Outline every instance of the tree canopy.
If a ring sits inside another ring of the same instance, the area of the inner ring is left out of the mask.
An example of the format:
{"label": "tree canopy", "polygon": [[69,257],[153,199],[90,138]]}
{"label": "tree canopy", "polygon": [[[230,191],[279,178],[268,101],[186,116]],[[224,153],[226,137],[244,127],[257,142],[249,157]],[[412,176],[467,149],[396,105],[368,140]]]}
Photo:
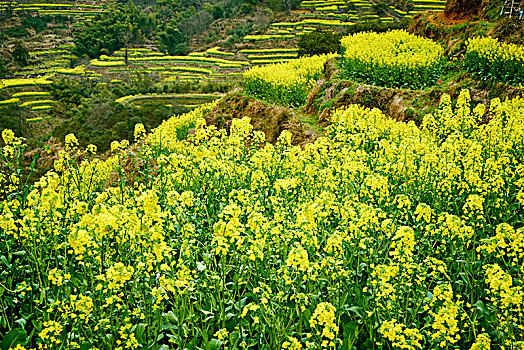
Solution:
{"label": "tree canopy", "polygon": [[328,53],[340,52],[340,36],[335,34],[332,30],[326,30],[318,28],[313,31],[307,34],[303,35],[300,39],[298,44],[299,48],[298,55],[299,57],[317,55]]}
{"label": "tree canopy", "polygon": [[143,40],[143,37],[150,37],[156,30],[157,26],[153,17],[147,15],[141,11],[133,3],[129,3],[124,6],[119,6],[109,14],[100,15],[92,21],[86,22],[82,28],[75,33],[74,41],[76,46],[76,53],[79,55],[86,55],[92,58],[96,58],[103,54],[108,55],[125,46],[125,38],[129,37],[131,43]]}

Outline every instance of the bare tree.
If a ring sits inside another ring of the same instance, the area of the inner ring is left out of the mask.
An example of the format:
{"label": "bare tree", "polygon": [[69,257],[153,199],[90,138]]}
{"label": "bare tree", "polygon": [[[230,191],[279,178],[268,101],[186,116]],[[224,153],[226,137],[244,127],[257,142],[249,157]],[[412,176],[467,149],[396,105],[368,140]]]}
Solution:
{"label": "bare tree", "polygon": [[121,34],[122,41],[124,45],[125,51],[125,64],[127,67],[128,63],[128,46],[132,38],[132,33],[129,29],[125,29]]}
{"label": "bare tree", "polygon": [[358,21],[360,22],[362,19],[364,10],[363,12],[363,10],[360,6],[357,10]]}

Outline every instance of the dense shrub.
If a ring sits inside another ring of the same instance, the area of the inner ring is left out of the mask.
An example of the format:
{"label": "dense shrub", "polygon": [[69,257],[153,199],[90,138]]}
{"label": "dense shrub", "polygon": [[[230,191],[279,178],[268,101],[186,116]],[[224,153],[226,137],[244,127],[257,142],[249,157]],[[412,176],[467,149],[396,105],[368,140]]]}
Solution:
{"label": "dense shrub", "polygon": [[6,66],[6,62],[5,64],[4,60],[0,59],[0,79],[2,79],[6,77],[9,73],[9,70]]}
{"label": "dense shrub", "polygon": [[336,53],[340,52],[340,36],[336,34],[331,30],[325,30],[321,28],[317,28],[317,29],[300,37],[298,44],[299,49],[298,54],[299,57],[325,54],[332,53]]}
{"label": "dense shrub", "polygon": [[0,34],[5,36],[8,37],[17,38],[21,38],[25,37],[29,35],[29,33],[24,26],[20,25],[11,27],[3,28],[2,27],[2,31]]}
{"label": "dense shrub", "polygon": [[393,30],[408,29],[410,20],[408,19],[403,19],[399,21],[383,22],[379,20],[358,22],[350,26],[346,29],[345,34],[346,35],[363,32],[372,32],[381,33]]}

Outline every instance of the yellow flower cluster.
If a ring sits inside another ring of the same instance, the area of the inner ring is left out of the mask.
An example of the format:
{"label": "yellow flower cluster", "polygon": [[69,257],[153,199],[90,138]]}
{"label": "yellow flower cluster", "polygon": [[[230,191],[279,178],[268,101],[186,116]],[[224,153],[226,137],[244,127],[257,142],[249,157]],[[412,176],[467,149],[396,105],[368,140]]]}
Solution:
{"label": "yellow flower cluster", "polygon": [[393,346],[402,349],[407,349],[411,350],[418,349],[422,349],[421,341],[423,340],[423,337],[417,329],[406,328],[404,324],[398,323],[395,319],[391,319],[393,320],[386,321],[381,325],[380,330],[381,334],[392,343]]}
{"label": "yellow flower cluster", "polygon": [[43,327],[41,332],[39,333],[39,337],[46,342],[48,342],[51,344],[60,344],[61,342],[60,336],[63,330],[63,326],[57,322],[55,321],[48,321],[43,323]]}
{"label": "yellow flower cluster", "polygon": [[[323,136],[303,147],[291,145],[291,133],[283,132],[275,144],[265,143],[263,134],[254,131],[249,118],[236,118],[227,132],[207,125],[202,117],[214,107],[209,105],[170,119],[146,136],[140,147],[127,148],[118,143],[112,156],[104,160],[80,152],[72,134],[67,137],[68,148],[58,155],[60,172],[50,171],[31,187],[4,185],[0,205],[0,262],[13,272],[0,275],[3,305],[0,316],[7,314],[40,327],[27,336],[25,347],[122,349],[143,347],[204,348],[336,348],[418,349],[457,348],[520,348],[524,339],[524,243],[522,221],[524,182],[524,100],[491,101],[490,108],[470,107],[469,92],[463,91],[455,104],[445,95],[439,108],[425,117],[421,126],[393,121],[378,110],[353,105],[335,111]],[[12,131],[3,130],[2,166],[3,184],[16,184],[16,164],[22,142]],[[6,332],[22,333],[18,323],[9,322]],[[477,123],[484,112],[491,114],[488,123]],[[145,131],[137,125],[137,135],[141,140]]]}
{"label": "yellow flower cluster", "polygon": [[123,263],[117,263],[112,266],[107,270],[105,278],[108,282],[108,287],[111,289],[118,289],[122,287],[125,282],[129,281],[132,277],[135,269],[131,266],[126,267]]}
{"label": "yellow flower cluster", "polygon": [[0,199],[5,198],[10,195],[15,194],[22,184],[21,179],[22,175],[19,169],[21,156],[24,152],[25,146],[23,143],[25,139],[20,137],[16,137],[13,131],[8,129],[3,129],[1,135],[4,146],[0,152]]}
{"label": "yellow flower cluster", "polygon": [[185,114],[179,116],[175,116],[162,122],[162,124],[152,131],[152,133],[148,136],[146,140],[150,145],[169,149],[173,149],[180,143],[179,140],[186,136],[189,129],[195,126],[197,120],[210,111],[218,104],[219,100],[206,104],[200,105],[200,106]]}
{"label": "yellow flower cluster", "polygon": [[302,345],[301,344],[296,338],[292,337],[287,341],[286,341],[282,344],[282,348],[285,349],[294,350],[298,350],[302,349]]}
{"label": "yellow flower cluster", "polygon": [[322,72],[324,64],[328,58],[334,55],[320,55],[310,57],[302,58],[283,63],[276,63],[267,65],[263,67],[252,67],[244,72],[245,89],[247,93],[255,97],[265,99],[269,101],[295,106],[301,105],[305,102],[308,91],[313,85]]}
{"label": "yellow flower cluster", "polygon": [[489,78],[511,84],[519,84],[524,83],[524,48],[519,45],[509,43],[500,42],[496,39],[491,37],[477,37],[469,39],[466,43],[466,53],[464,63],[468,71],[479,75],[484,79]]}
{"label": "yellow flower cluster", "polygon": [[488,334],[484,333],[477,335],[477,337],[475,343],[471,346],[470,350],[490,350],[491,348],[491,340]]}
{"label": "yellow flower cluster", "polygon": [[313,329],[321,328],[317,330],[317,334],[322,338],[321,347],[323,348],[335,348],[335,342],[338,330],[338,325],[334,322],[336,321],[335,312],[336,311],[335,307],[328,302],[323,302],[318,304],[311,318],[310,324]]}
{"label": "yellow flower cluster", "polygon": [[428,312],[433,316],[434,320],[432,327],[434,331],[431,336],[432,340],[436,340],[440,347],[446,347],[446,345],[453,344],[460,340],[460,333],[458,325],[459,320],[457,317],[461,307],[461,302],[453,302],[453,293],[450,283],[435,286],[433,293],[433,298],[430,303],[433,308],[437,309],[436,311],[432,309]]}
{"label": "yellow flower cluster", "polygon": [[365,32],[355,34],[342,38],[341,42],[343,62],[346,74],[360,81],[380,86],[418,88],[435,83],[439,76],[443,51],[442,47],[429,39],[413,35],[403,30],[394,30],[384,33]]}

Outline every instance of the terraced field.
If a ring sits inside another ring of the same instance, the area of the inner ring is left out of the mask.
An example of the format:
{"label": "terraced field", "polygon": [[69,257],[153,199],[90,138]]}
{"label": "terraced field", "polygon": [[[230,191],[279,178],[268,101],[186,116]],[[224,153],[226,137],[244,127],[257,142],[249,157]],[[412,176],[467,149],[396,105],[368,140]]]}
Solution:
{"label": "terraced field", "polygon": [[366,0],[352,0],[348,1],[332,0],[303,0],[300,5],[300,10],[294,12],[298,15],[298,20],[291,22],[280,22],[272,23],[270,28],[267,34],[257,35],[248,35],[243,38],[247,41],[263,41],[285,39],[293,39],[313,30],[318,27],[329,28],[340,31],[351,26],[357,22],[379,20],[383,22],[387,22],[397,20],[404,17],[411,17],[416,13],[433,10],[442,11],[445,6],[446,0],[418,0],[414,1],[415,8],[408,13],[394,7],[390,5],[388,13],[379,15],[373,8],[374,1]]}
{"label": "terraced field", "polygon": [[48,111],[52,109],[55,102],[51,97],[50,92],[46,91],[46,87],[52,83],[51,76],[45,76],[40,78],[16,79],[10,79],[0,80],[0,90],[5,90],[10,94],[10,98],[6,100],[0,101],[0,108],[16,105],[27,110],[30,117],[25,120],[29,122],[35,122],[51,118]]}
{"label": "terraced field", "polygon": [[[71,66],[77,56],[70,54],[75,45],[70,41],[62,41],[48,35],[39,40],[39,47],[31,47],[30,57],[33,63],[17,72],[14,79],[4,80],[0,88],[8,92],[8,98],[0,102],[0,108],[13,105],[31,109],[31,122],[46,119],[53,105],[46,87],[53,80],[64,76],[75,77],[103,86],[109,84],[120,84],[124,80],[139,74],[151,76],[160,84],[187,82],[223,82],[242,83],[242,73],[249,67],[293,60],[297,58],[297,38],[320,27],[327,28],[340,32],[357,22],[374,20],[389,21],[395,20],[391,15],[398,17],[411,16],[415,13],[430,10],[442,10],[445,5],[445,0],[417,0],[413,11],[407,13],[390,6],[389,14],[380,16],[374,11],[372,2],[368,0],[304,0],[300,5],[300,9],[294,12],[295,17],[293,21],[272,23],[266,33],[257,35],[245,35],[245,48],[232,53],[218,46],[199,52],[193,52],[186,56],[176,56],[163,54],[150,47],[129,48],[126,62],[124,49],[116,52],[110,56],[103,55],[98,59],[94,59],[83,65]],[[58,14],[72,17],[76,25],[108,10],[109,2],[91,2],[71,4],[45,3],[14,3],[13,11],[28,11],[43,14]],[[168,105],[178,102],[169,98],[150,96],[132,99],[137,106],[153,99],[162,100]],[[0,11],[7,8],[8,2],[0,2]],[[265,47],[270,43],[271,48],[256,48],[263,42]],[[196,105],[201,103],[188,103],[183,105]]]}
{"label": "terraced field", "polygon": [[222,97],[224,94],[148,94],[144,95],[138,94],[140,95],[130,95],[119,98],[114,102],[125,104],[131,104],[138,108],[146,104],[163,105],[169,107],[178,106],[185,113],[201,105],[212,102]]}
{"label": "terraced field", "polygon": [[107,2],[100,2],[95,4],[91,3],[82,3],[76,2],[75,4],[61,3],[49,3],[45,2],[31,3],[23,3],[2,1],[4,2],[0,2],[0,11],[8,9],[10,5],[13,12],[33,12],[42,15],[57,15],[70,16],[74,18],[73,26],[79,26],[83,21],[87,21],[101,13],[107,12],[108,10]]}
{"label": "terraced field", "polygon": [[443,11],[445,7],[446,1],[444,0],[415,0],[414,3],[415,6],[413,10],[408,13],[392,6],[390,6],[390,10],[400,16],[409,18],[418,13],[428,11]]}

